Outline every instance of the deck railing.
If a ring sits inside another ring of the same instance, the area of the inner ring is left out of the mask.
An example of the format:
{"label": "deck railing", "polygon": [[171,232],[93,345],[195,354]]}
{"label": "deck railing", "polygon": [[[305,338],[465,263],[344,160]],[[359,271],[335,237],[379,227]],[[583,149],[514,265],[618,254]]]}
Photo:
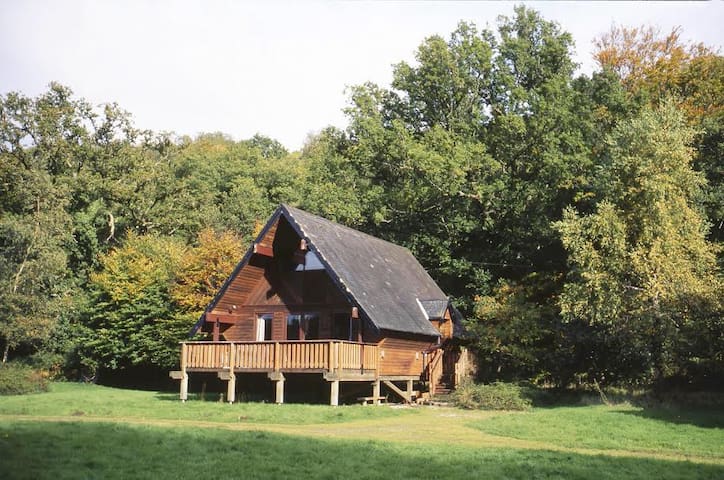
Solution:
{"label": "deck railing", "polygon": [[232,364],[234,371],[323,371],[355,370],[364,371],[377,370],[379,365],[379,353],[377,344],[367,344],[336,340],[314,341],[216,342],[182,342],[182,365],[188,370],[231,370]]}

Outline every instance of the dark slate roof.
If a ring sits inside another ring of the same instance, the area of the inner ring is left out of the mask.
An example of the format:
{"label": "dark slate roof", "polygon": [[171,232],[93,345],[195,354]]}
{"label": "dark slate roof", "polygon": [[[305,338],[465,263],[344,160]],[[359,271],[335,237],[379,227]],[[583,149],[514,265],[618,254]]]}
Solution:
{"label": "dark slate roof", "polygon": [[449,302],[446,298],[445,300],[419,300],[422,308],[425,312],[428,319],[431,320],[436,320],[443,319],[449,304]]}
{"label": "dark slate roof", "polygon": [[439,336],[439,332],[429,323],[429,318],[440,318],[448,304],[448,298],[411,253],[408,249],[360,232],[290,206],[281,205],[281,211],[327,268],[332,278],[359,307],[373,324],[379,329],[435,336]]}

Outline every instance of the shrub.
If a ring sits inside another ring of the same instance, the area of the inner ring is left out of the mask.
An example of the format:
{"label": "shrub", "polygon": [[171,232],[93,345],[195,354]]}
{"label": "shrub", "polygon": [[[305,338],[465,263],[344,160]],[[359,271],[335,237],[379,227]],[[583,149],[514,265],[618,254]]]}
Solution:
{"label": "shrub", "polygon": [[459,386],[453,394],[453,400],[459,407],[470,409],[499,410],[529,410],[532,406],[531,393],[528,388],[509,383],[496,382],[491,384],[479,384],[469,383]]}
{"label": "shrub", "polygon": [[16,395],[30,393],[42,392],[48,390],[48,383],[47,376],[41,371],[35,370],[30,367],[24,365],[12,363],[8,363],[0,366],[0,395]]}

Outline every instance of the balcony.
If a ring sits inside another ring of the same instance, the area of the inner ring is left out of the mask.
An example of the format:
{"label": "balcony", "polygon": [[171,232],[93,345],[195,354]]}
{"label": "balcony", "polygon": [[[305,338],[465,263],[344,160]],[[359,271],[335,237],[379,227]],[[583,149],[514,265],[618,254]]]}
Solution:
{"label": "balcony", "polygon": [[379,353],[377,344],[368,344],[337,340],[320,340],[318,341],[273,341],[251,342],[183,342],[181,348],[181,370],[187,372],[219,372],[224,371],[236,373],[272,372],[336,374],[344,377],[375,375],[379,367]]}

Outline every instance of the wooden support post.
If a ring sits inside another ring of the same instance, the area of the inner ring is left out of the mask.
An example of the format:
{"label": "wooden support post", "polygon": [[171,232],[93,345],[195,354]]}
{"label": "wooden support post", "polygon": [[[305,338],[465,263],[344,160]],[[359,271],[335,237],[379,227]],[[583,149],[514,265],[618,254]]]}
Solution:
{"label": "wooden support post", "polygon": [[188,395],[188,375],[186,371],[187,361],[187,344],[182,342],[181,355],[181,359],[180,363],[182,378],[181,376],[180,389],[180,398],[182,402],[186,402]]}
{"label": "wooden support post", "polygon": [[380,397],[380,383],[379,379],[373,382],[372,385],[373,390],[372,391],[372,395],[375,399],[373,403],[376,405],[380,405],[381,404]]}
{"label": "wooden support post", "polygon": [[227,399],[229,403],[234,403],[235,399],[236,381],[235,373],[234,372],[236,360],[235,359],[235,346],[232,341],[229,344],[229,356],[228,354],[229,362],[229,379],[227,389]]}
{"label": "wooden support post", "polygon": [[339,380],[335,380],[330,382],[330,405],[334,406],[338,406],[339,402]]}
{"label": "wooden support post", "polygon": [[280,404],[284,404],[284,386],[285,378],[282,372],[274,371],[267,374],[269,379],[275,382],[275,403]]}
{"label": "wooden support post", "polygon": [[235,400],[236,382],[236,377],[232,369],[229,373],[229,377],[227,389],[227,399],[230,404],[233,404]]}
{"label": "wooden support post", "polygon": [[188,397],[188,376],[189,375],[184,372],[181,379],[180,386],[180,398],[182,402],[186,401]]}
{"label": "wooden support post", "polygon": [[284,380],[277,380],[276,382],[275,397],[275,403],[279,404],[283,404],[284,402]]}
{"label": "wooden support post", "polygon": [[225,370],[217,372],[218,379],[228,382],[227,389],[227,399],[229,403],[233,403],[235,399],[235,375],[233,371],[228,371]]}
{"label": "wooden support post", "polygon": [[411,404],[412,401],[413,387],[413,381],[411,380],[407,380],[406,385],[406,391],[408,400]]}

